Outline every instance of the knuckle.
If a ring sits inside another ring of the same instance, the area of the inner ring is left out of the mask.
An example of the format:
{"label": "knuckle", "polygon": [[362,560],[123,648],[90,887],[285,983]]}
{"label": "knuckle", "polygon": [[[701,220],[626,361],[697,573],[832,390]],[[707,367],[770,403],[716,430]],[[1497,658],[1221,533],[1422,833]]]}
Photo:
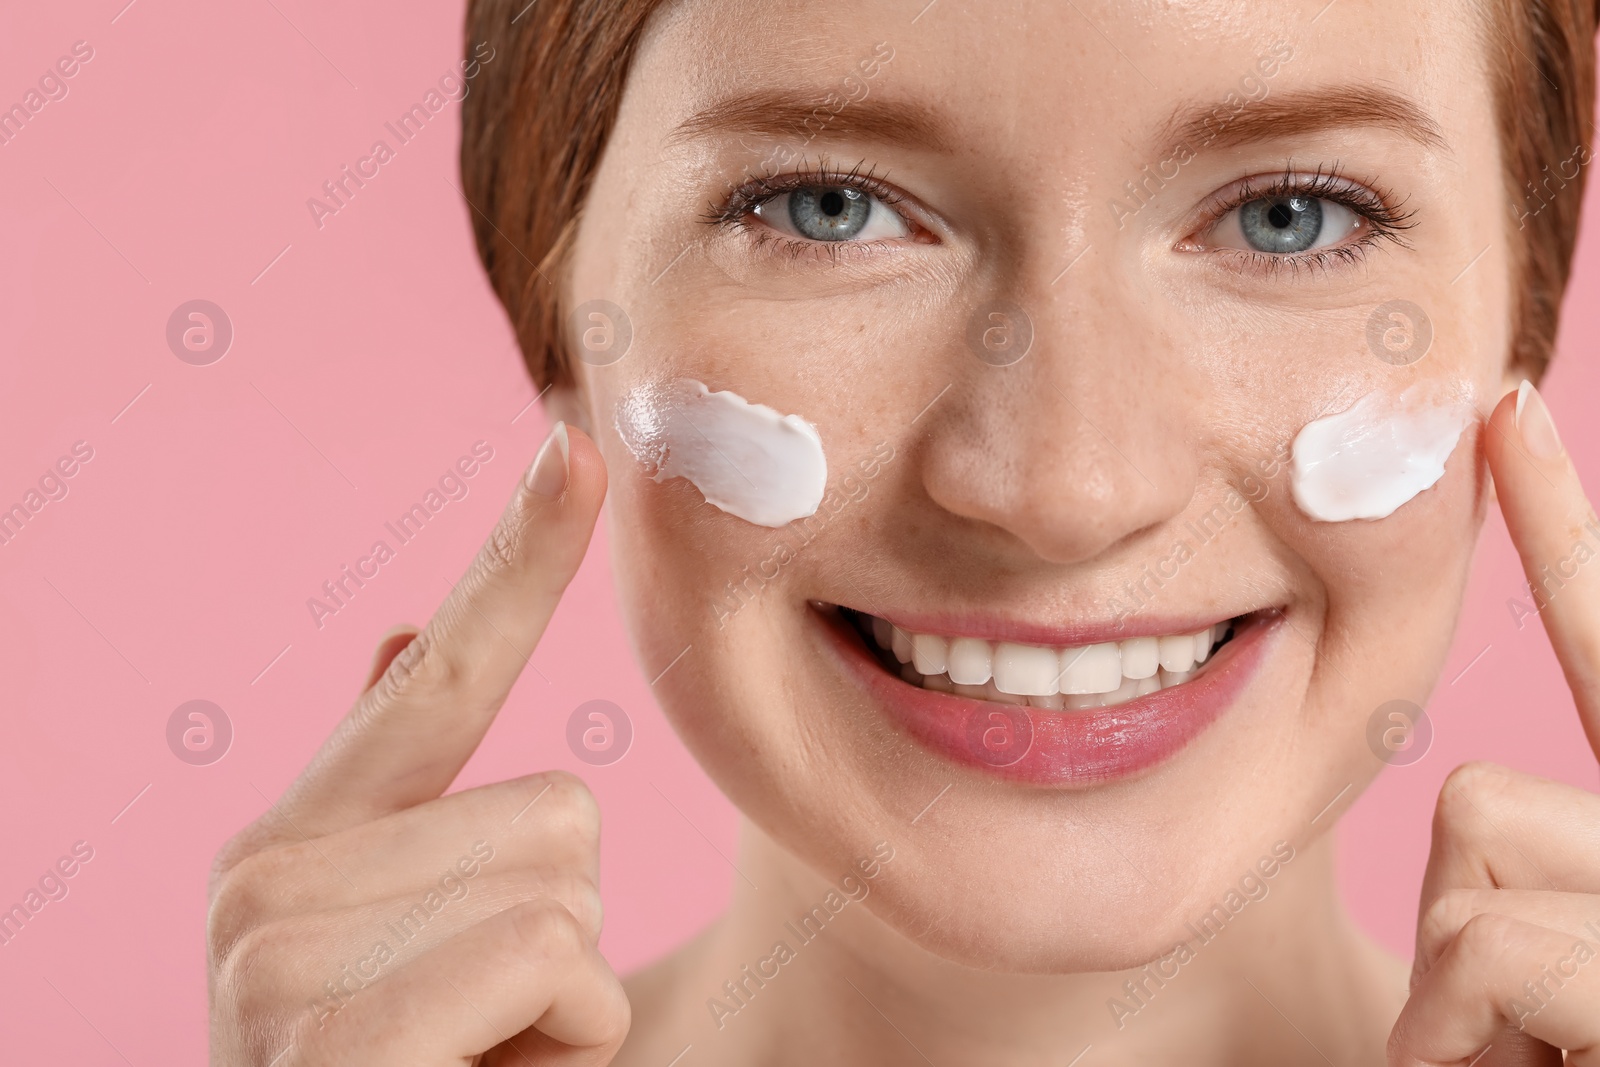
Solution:
{"label": "knuckle", "polygon": [[267,1067],[307,1067],[312,1063],[320,1064],[328,1062],[319,1046],[319,1039],[322,1035],[323,1025],[319,1025],[316,1016],[308,1011],[283,1022],[274,1030],[261,1034],[257,1042],[259,1050],[257,1062]]}
{"label": "knuckle", "polygon": [[253,853],[257,828],[253,824],[229,839],[218,849],[213,858],[211,868],[212,886],[218,886],[229,873]]}
{"label": "knuckle", "polygon": [[1435,811],[1435,833],[1447,836],[1461,836],[1469,832],[1467,828],[1477,826],[1486,815],[1492,815],[1511,780],[1511,773],[1504,767],[1485,761],[1474,761],[1457,766],[1446,778],[1441,788]]}
{"label": "knuckle", "polygon": [[565,908],[576,921],[591,943],[597,940],[603,926],[603,905],[599,889],[593,880],[583,873],[564,868],[543,873],[531,870],[515,872],[503,889],[507,896],[506,908],[542,901],[554,902]]}
{"label": "knuckle", "polygon": [[570,576],[558,577],[543,551],[541,512],[547,508],[547,503],[537,498],[525,484],[519,482],[519,489],[502,517],[484,541],[469,571],[468,579],[473,589],[513,582],[526,590],[560,593]]}
{"label": "knuckle", "polygon": [[602,1047],[612,1049],[620,1047],[626,1038],[631,1027],[631,1005],[621,984],[616,982],[608,983],[605,994],[607,1003],[603,1018],[605,1022],[605,1028],[601,1043]]}
{"label": "knuckle", "polygon": [[231,1015],[249,1027],[265,1022],[273,1011],[272,996],[277,986],[276,973],[284,956],[280,948],[279,932],[272,926],[252,928],[239,937],[227,957],[216,970],[216,999],[226,1006]]}
{"label": "knuckle", "polygon": [[508,911],[515,952],[524,958],[574,959],[587,949],[587,938],[576,918],[563,904],[552,898],[544,897],[520,903]]}
{"label": "knuckle", "polygon": [[206,918],[207,945],[214,961],[227,958],[236,951],[237,943],[269,913],[268,897],[279,863],[276,850],[251,854],[235,864],[217,880]]}
{"label": "knuckle", "polygon": [[497,523],[482,546],[476,564],[482,578],[490,581],[516,569],[524,540],[520,520],[520,508],[514,508],[512,513],[503,520]]}
{"label": "knuckle", "polygon": [[603,905],[599,889],[591,879],[581,873],[569,872],[562,875],[556,884],[551,886],[547,892],[552,892],[568,909],[591,941],[598,938],[603,926]]}
{"label": "knuckle", "polygon": [[1421,921],[1421,941],[1426,945],[1440,945],[1454,932],[1462,929],[1474,915],[1476,895],[1472,890],[1454,889],[1442,893],[1428,907]]}
{"label": "knuckle", "polygon": [[1409,1011],[1401,1016],[1392,1029],[1385,1044],[1385,1064],[1414,1064],[1419,1062],[1418,1058],[1412,1055],[1411,1050],[1415,1041],[1414,1028]]}
{"label": "knuckle", "polygon": [[1452,770],[1445,780],[1443,792],[1461,794],[1470,800],[1491,800],[1500,794],[1511,780],[1512,774],[1507,768],[1489,761],[1476,760],[1462,764]]}
{"label": "knuckle", "polygon": [[581,778],[569,772],[556,770],[549,772],[544,776],[549,792],[539,804],[549,806],[544,817],[565,835],[587,845],[597,845],[600,836],[601,818],[599,806],[592,792]]}
{"label": "knuckle", "polygon": [[393,660],[368,695],[363,705],[373,711],[399,703],[414,694],[451,690],[461,679],[461,669],[443,651],[430,626],[417,634]]}
{"label": "knuckle", "polygon": [[604,904],[598,888],[589,878],[581,878],[575,889],[575,901],[579,910],[577,914],[583,924],[597,938],[603,928],[604,918]]}
{"label": "knuckle", "polygon": [[225,842],[213,856],[209,872],[208,885],[208,899],[214,902],[236,870],[255,855],[271,846],[271,837],[259,820],[250,824]]}
{"label": "knuckle", "polygon": [[1385,1064],[1393,1064],[1399,1062],[1403,1062],[1405,1035],[1402,1025],[1397,1025],[1391,1031],[1385,1043],[1384,1060]]}
{"label": "knuckle", "polygon": [[1517,941],[1518,923],[1509,917],[1490,913],[1483,913],[1469,918],[1461,928],[1454,941],[1462,965],[1474,971],[1482,971],[1494,961],[1506,955],[1507,949]]}
{"label": "knuckle", "polygon": [[396,655],[380,681],[396,694],[415,687],[418,682],[427,680],[441,666],[434,637],[428,630],[423,630]]}

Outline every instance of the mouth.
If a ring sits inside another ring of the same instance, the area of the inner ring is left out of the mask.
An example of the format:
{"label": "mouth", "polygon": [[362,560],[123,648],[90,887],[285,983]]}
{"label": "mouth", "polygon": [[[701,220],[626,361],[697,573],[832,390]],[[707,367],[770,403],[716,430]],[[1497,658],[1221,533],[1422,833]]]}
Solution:
{"label": "mouth", "polygon": [[1066,647],[1056,647],[910,632],[884,619],[847,609],[840,610],[887,670],[919,688],[977,699],[1057,711],[1112,707],[1187,682],[1203,669],[1213,652],[1233,638],[1235,619],[1209,625],[1196,632],[1148,636]]}
{"label": "mouth", "polygon": [[892,620],[847,607],[815,604],[851,672],[897,726],[928,749],[955,762],[1010,779],[1050,785],[1085,784],[1130,776],[1171,758],[1222,714],[1252,677],[1281,621],[1282,611],[1273,608],[1220,619],[1149,622],[1135,636],[1116,636],[1108,628],[1052,630],[975,622],[946,626],[942,620]]}

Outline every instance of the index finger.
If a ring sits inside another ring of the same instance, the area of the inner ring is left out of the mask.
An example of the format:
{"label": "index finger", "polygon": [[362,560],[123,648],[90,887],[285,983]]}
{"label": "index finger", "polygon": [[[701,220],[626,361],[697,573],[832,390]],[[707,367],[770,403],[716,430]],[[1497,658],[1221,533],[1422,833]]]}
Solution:
{"label": "index finger", "polygon": [[605,465],[592,439],[557,422],[477,557],[423,629],[392,661],[377,682],[365,691],[274,809],[292,835],[318,836],[432,799],[444,793],[478,745],[520,675],[585,554],[606,488]]}
{"label": "index finger", "polygon": [[1529,610],[1538,612],[1574,697],[1590,746],[1600,758],[1600,561],[1600,522],[1584,491],[1570,457],[1561,444],[1551,416],[1537,390],[1525,380],[1519,390],[1504,397],[1490,416],[1485,448],[1501,509],[1532,589]]}

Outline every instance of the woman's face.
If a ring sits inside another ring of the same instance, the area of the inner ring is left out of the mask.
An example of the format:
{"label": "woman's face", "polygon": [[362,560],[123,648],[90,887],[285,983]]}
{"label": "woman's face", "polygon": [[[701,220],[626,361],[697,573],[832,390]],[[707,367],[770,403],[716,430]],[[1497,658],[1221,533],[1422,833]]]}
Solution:
{"label": "woman's face", "polygon": [[[1301,428],[1370,394],[1466,395],[1485,413],[1506,385],[1511,237],[1481,29],[1443,0],[1123,3],[1094,0],[818,0],[803,4],[687,0],[667,7],[645,35],[574,246],[564,306],[609,300],[629,317],[632,344],[619,361],[573,361],[579,386],[555,406],[594,430],[611,470],[609,526],[625,614],[661,704],[708,772],[756,825],[833,880],[881,840],[896,848],[893,871],[869,897],[879,915],[941,955],[1007,970],[1095,969],[1140,963],[1171,947],[1188,919],[1253,873],[1279,840],[1301,845],[1325,829],[1378,769],[1368,724],[1388,701],[1424,703],[1447,650],[1487,492],[1471,423],[1437,484],[1381,520],[1314,522],[1296,504],[1288,455]],[[754,525],[713,505],[685,478],[653,480],[618,432],[618,411],[691,379],[808,421],[821,437],[829,489],[815,517],[784,529]],[[1157,674],[1168,688],[1112,707],[1029,707],[929,690],[874,647],[868,615],[1002,656],[1001,640],[1054,650],[1198,632],[1233,619],[1233,635],[1194,676]],[[1378,308],[1409,300],[1413,327]]]}

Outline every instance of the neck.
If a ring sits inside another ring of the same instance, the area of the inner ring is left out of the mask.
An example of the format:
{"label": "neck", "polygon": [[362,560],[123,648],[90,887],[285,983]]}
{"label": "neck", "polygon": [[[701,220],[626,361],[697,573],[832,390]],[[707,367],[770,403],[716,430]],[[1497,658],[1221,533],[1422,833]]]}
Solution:
{"label": "neck", "polygon": [[[666,1062],[690,1045],[694,1064],[913,1064],[979,1062],[998,1067],[1045,1062],[1066,1064],[1091,1047],[1093,1067],[1164,1060],[1189,1063],[1376,1062],[1405,992],[1404,967],[1376,950],[1349,920],[1337,897],[1331,841],[1325,836],[1301,848],[1265,897],[1251,901],[1220,927],[1196,916],[1182,948],[1133,971],[1042,975],[999,974],[956,964],[927,952],[872,913],[873,900],[848,898],[751,825],[745,823],[731,907],[718,923],[679,953],[629,982],[638,1039],[616,1063]],[[879,877],[895,877],[892,861]]]}

